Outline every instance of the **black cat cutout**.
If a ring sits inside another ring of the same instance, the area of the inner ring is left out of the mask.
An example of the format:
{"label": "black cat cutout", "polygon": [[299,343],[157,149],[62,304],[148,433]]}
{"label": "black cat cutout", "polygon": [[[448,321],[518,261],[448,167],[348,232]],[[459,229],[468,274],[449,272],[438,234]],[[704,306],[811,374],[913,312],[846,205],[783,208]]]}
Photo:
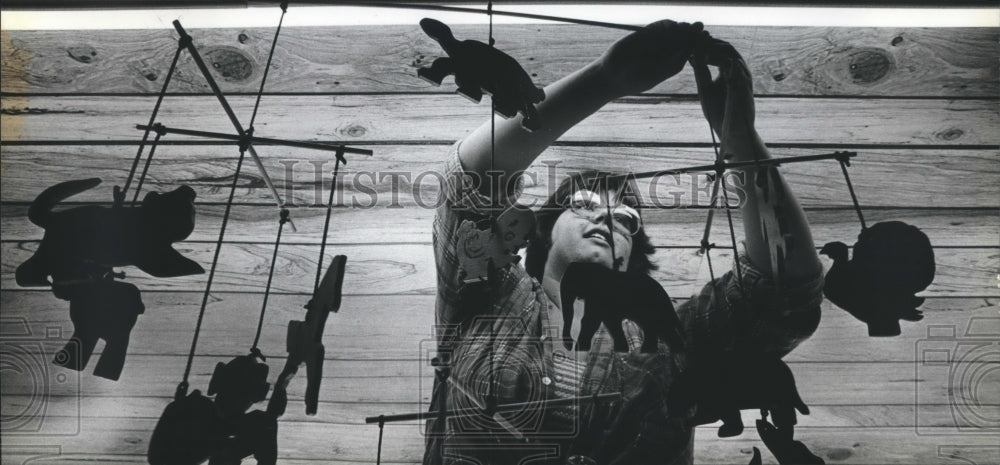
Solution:
{"label": "black cat cutout", "polygon": [[208,395],[215,395],[214,400],[204,396],[197,389],[188,395],[176,399],[166,407],[154,430],[147,456],[150,465],[195,465],[208,460],[212,465],[239,464],[241,460],[252,455],[260,465],[274,465],[277,458],[277,419],[284,411],[284,404],[271,402],[266,411],[257,410],[246,412],[254,403],[264,400],[269,389],[267,365],[259,362],[254,354],[236,357],[228,363],[218,363],[209,385]]}
{"label": "black cat cutout", "polygon": [[764,355],[745,355],[733,354],[723,359],[702,361],[681,375],[671,388],[668,397],[668,407],[672,410],[681,411],[693,405],[697,405],[697,412],[693,420],[694,425],[708,424],[722,419],[723,424],[718,430],[718,437],[730,437],[742,434],[744,427],[739,410],[758,409],[772,413],[776,426],[791,434],[797,421],[796,410],[803,414],[808,414],[809,410],[798,393],[793,374],[786,364],[778,358]]}
{"label": "black cat cutout", "polygon": [[428,18],[420,20],[420,26],[427,35],[439,43],[448,56],[435,59],[430,67],[418,69],[418,76],[438,86],[447,75],[454,75],[458,93],[478,103],[484,92],[492,96],[496,113],[506,118],[511,118],[519,112],[523,115],[522,126],[529,131],[538,130],[541,126],[537,117],[537,111],[534,105],[544,100],[545,96],[543,89],[536,87],[528,74],[515,59],[503,52],[487,44],[473,40],[460,41],[455,38],[450,28],[442,22]]}
{"label": "black cat cutout", "polygon": [[589,350],[592,338],[603,322],[613,339],[615,351],[629,351],[628,343],[622,327],[622,319],[628,319],[636,323],[643,331],[642,352],[656,352],[658,340],[663,340],[675,351],[683,350],[684,342],[680,323],[669,296],[660,284],[650,276],[614,271],[599,264],[589,263],[572,263],[567,268],[560,285],[562,311],[564,320],[563,337],[567,344],[571,341],[570,330],[574,312],[573,302],[579,297],[585,300],[584,310],[577,347],[581,350]]}
{"label": "black cat cutout", "polygon": [[69,342],[62,350],[57,353],[53,361],[57,365],[77,370],[83,370],[87,365],[98,340],[103,338],[105,346],[94,371],[94,375],[113,380],[118,380],[123,369],[130,338],[130,333],[138,318],[145,310],[138,288],[134,285],[107,278],[67,285],[54,285],[53,291],[57,297],[70,301],[70,316],[74,326],[74,331]]}
{"label": "black cat cutout", "polygon": [[309,416],[317,413],[319,393],[325,352],[322,340],[327,318],[330,312],[338,312],[341,304],[341,295],[347,258],[343,255],[336,255],[331,263],[324,276],[322,281],[305,307],[307,311],[304,321],[293,320],[289,322],[286,340],[286,346],[288,354],[285,365],[276,382],[273,397],[286,397],[286,387],[302,364],[306,365],[307,384],[305,396],[306,412]]}
{"label": "black cat cutout", "polygon": [[934,251],[927,236],[916,227],[899,221],[888,221],[875,224],[861,232],[854,246],[853,257],[848,261],[848,246],[840,242],[827,243],[819,252],[833,258],[833,264],[825,277],[824,294],[833,303],[868,325],[869,336],[895,336],[901,333],[899,320],[918,321],[924,317],[917,307],[924,303],[924,298],[914,296],[932,283],[935,273]]}
{"label": "black cat cutout", "polygon": [[172,243],[186,238],[194,230],[194,192],[189,186],[182,186],[169,193],[148,193],[139,207],[117,207],[83,206],[56,212],[51,210],[59,201],[99,185],[100,179],[92,178],[61,183],[44,190],[31,204],[28,215],[31,222],[46,229],[37,251],[16,269],[16,282],[21,286],[49,286],[49,275],[55,283],[66,280],[86,279],[94,267],[107,268],[133,265],[154,277],[170,277],[204,273],[203,268],[197,263],[183,256],[172,247]]}

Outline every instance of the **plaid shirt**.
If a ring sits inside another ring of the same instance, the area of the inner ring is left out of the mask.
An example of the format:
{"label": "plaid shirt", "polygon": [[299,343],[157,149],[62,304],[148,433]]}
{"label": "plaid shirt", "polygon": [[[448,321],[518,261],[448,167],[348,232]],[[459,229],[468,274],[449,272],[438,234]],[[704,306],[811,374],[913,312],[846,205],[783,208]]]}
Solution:
{"label": "plaid shirt", "polygon": [[[486,283],[464,284],[460,277],[457,230],[464,219],[480,223],[489,216],[475,206],[487,204],[461,166],[456,143],[446,163],[442,193],[447,199],[438,209],[434,223],[433,240],[437,270],[436,316],[439,356],[449,370],[439,370],[432,396],[431,411],[481,408],[514,403],[555,399],[555,382],[578,385],[581,397],[620,392],[620,399],[601,402],[580,402],[545,409],[536,405],[494,414],[429,419],[424,464],[472,464],[566,463],[568,457],[579,455],[593,459],[597,464],[692,464],[693,430],[689,423],[694,411],[668,412],[666,398],[673,379],[689,366],[735,350],[753,350],[784,355],[812,334],[819,322],[823,274],[808,282],[795,285],[788,282],[778,294],[771,281],[751,264],[743,252],[738,263],[743,279],[742,287],[732,271],[705,285],[699,294],[677,308],[687,342],[684,353],[674,353],[662,342],[657,353],[614,351],[611,337],[603,326],[594,339],[580,380],[555,379],[554,359],[567,356],[559,339],[560,331],[549,322],[549,309],[554,306],[538,282],[519,265],[509,266]],[[641,341],[641,332],[635,324],[625,324],[630,341]]]}

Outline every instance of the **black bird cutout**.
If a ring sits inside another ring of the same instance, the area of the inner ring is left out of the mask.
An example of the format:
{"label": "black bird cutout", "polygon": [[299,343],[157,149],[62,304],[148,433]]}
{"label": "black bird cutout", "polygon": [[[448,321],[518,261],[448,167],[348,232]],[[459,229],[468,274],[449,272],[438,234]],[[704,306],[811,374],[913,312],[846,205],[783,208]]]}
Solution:
{"label": "black bird cutout", "polygon": [[534,104],[541,102],[545,97],[543,89],[536,87],[528,74],[514,58],[488,44],[473,40],[460,41],[455,38],[450,28],[442,22],[428,18],[420,20],[420,26],[427,35],[439,43],[448,56],[435,59],[431,66],[419,69],[417,74],[421,78],[436,85],[440,85],[445,76],[453,74],[458,93],[477,103],[481,100],[483,92],[492,96],[496,113],[506,118],[511,118],[519,112],[523,115],[522,126],[529,131],[537,130],[541,127]]}
{"label": "black bird cutout", "polygon": [[693,421],[694,425],[708,424],[722,419],[723,425],[718,428],[718,437],[731,437],[740,435],[745,430],[739,410],[757,409],[765,410],[771,413],[777,426],[791,435],[797,422],[796,410],[803,414],[809,414],[809,409],[799,395],[792,372],[780,358],[759,354],[732,354],[727,357],[699,363],[681,375],[671,388],[668,397],[668,409],[682,411],[693,405],[698,407]]}
{"label": "black bird cutout", "polygon": [[277,458],[277,419],[284,411],[284,404],[271,402],[266,411],[257,410],[246,412],[253,404],[264,400],[270,387],[267,382],[268,368],[252,354],[236,357],[228,363],[217,363],[207,394],[216,396],[213,400],[196,390],[188,395],[177,398],[167,406],[159,420],[151,438],[147,458],[151,465],[196,465],[208,460],[211,465],[235,465],[251,455],[262,465],[274,465]]}
{"label": "black bird cutout", "polygon": [[658,282],[650,276],[611,270],[599,264],[589,263],[572,263],[567,268],[560,285],[562,311],[564,320],[563,337],[567,345],[571,342],[570,332],[574,311],[573,303],[578,297],[585,300],[584,310],[577,347],[581,350],[589,350],[592,338],[603,322],[613,339],[615,351],[628,351],[628,343],[622,327],[623,318],[633,321],[643,330],[642,352],[656,352],[658,340],[664,340],[673,351],[683,350],[684,342],[680,323],[668,294]]}
{"label": "black bird cutout", "polygon": [[341,304],[341,295],[347,258],[343,255],[337,255],[333,259],[320,284],[305,307],[307,311],[304,321],[294,320],[289,322],[286,340],[286,346],[288,354],[285,365],[276,382],[272,398],[287,398],[287,386],[302,364],[306,365],[307,386],[305,395],[306,413],[311,416],[317,413],[319,393],[325,352],[322,340],[327,318],[330,312],[338,312]]}
{"label": "black bird cutout", "polygon": [[36,253],[16,269],[16,282],[21,286],[49,286],[49,275],[57,285],[60,281],[86,279],[93,267],[106,268],[134,265],[154,277],[172,277],[203,273],[203,268],[197,263],[183,256],[171,244],[186,238],[194,230],[194,190],[187,186],[182,186],[169,193],[148,193],[139,207],[117,207],[83,206],[53,213],[52,208],[60,201],[101,184],[101,179],[91,178],[60,183],[46,189],[30,204],[28,216],[31,222],[46,229]]}
{"label": "black bird cutout", "polygon": [[918,321],[924,317],[916,308],[924,302],[924,298],[914,296],[932,283],[935,273],[935,265],[933,249],[927,236],[916,227],[899,221],[888,221],[875,224],[860,233],[854,247],[853,257],[848,261],[848,246],[841,242],[826,243],[820,252],[832,258],[834,263],[825,277],[824,295],[833,303],[868,325],[869,336],[895,336],[901,333],[899,320]]}
{"label": "black bird cutout", "polygon": [[130,333],[138,318],[145,310],[138,288],[132,284],[115,281],[113,275],[104,278],[67,285],[54,284],[53,289],[54,294],[61,299],[70,301],[70,317],[74,326],[74,332],[65,347],[57,353],[53,361],[57,365],[81,371],[86,367],[99,339],[105,340],[105,346],[94,371],[94,375],[112,380],[118,380],[123,369],[130,338]]}

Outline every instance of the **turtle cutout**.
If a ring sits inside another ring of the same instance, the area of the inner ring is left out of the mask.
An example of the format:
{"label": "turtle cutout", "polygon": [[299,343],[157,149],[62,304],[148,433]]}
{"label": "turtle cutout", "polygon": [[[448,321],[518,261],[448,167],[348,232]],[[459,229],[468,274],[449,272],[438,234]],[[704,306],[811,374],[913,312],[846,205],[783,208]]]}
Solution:
{"label": "turtle cutout", "polygon": [[925,289],[932,283],[935,273],[934,252],[927,235],[918,228],[900,221],[887,221],[877,223],[862,230],[854,247],[854,254],[848,261],[848,246],[841,242],[831,242],[824,245],[820,252],[834,260],[825,278],[824,293],[827,299],[859,320],[867,324],[870,336],[876,337],[895,336],[901,334],[899,320],[918,321],[924,317],[918,308],[926,299],[914,295]]}
{"label": "turtle cutout", "polygon": [[574,302],[578,297],[585,300],[584,310],[579,337],[575,348],[585,351],[589,350],[592,338],[603,323],[613,338],[615,351],[624,352],[629,350],[627,339],[622,328],[622,320],[628,319],[636,323],[642,330],[644,336],[641,351],[645,353],[656,352],[659,339],[665,341],[673,351],[681,351],[685,345],[680,322],[668,294],[656,280],[648,275],[612,270],[600,264],[576,262],[568,266],[560,282],[561,305],[564,323],[562,333],[567,349],[572,350],[570,332],[574,311]]}
{"label": "turtle cutout", "polygon": [[246,412],[254,403],[264,400],[270,387],[266,380],[269,371],[267,365],[258,361],[256,354],[238,356],[226,363],[217,363],[207,394],[216,396],[213,400],[197,390],[188,395],[177,396],[165,409],[154,430],[146,456],[151,465],[195,465],[207,460],[214,464],[238,464],[243,459],[252,455],[261,465],[274,465],[277,459],[277,419],[284,411],[285,405],[280,402],[270,402],[266,411],[256,410]]}
{"label": "turtle cutout", "polygon": [[544,90],[535,86],[528,74],[514,58],[499,50],[488,44],[473,40],[457,40],[448,26],[441,22],[430,18],[420,20],[420,26],[427,35],[439,43],[448,56],[435,59],[431,66],[418,69],[417,76],[433,84],[440,85],[445,76],[453,75],[458,88],[456,92],[479,104],[484,93],[492,95],[495,112],[505,118],[512,118],[518,113],[523,114],[522,125],[528,132],[542,128],[534,105],[544,100],[545,96]]}

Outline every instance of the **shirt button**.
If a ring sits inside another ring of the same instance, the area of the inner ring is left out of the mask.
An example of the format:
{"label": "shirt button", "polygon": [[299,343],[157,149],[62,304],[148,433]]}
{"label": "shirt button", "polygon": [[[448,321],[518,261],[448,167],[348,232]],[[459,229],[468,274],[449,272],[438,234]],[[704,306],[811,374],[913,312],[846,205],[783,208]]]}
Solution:
{"label": "shirt button", "polygon": [[548,376],[544,376],[541,380],[543,384],[544,385],[549,386],[547,385],[551,385],[552,381]]}
{"label": "shirt button", "polygon": [[545,341],[549,339],[549,335],[547,334],[543,334],[540,338],[541,341]]}

